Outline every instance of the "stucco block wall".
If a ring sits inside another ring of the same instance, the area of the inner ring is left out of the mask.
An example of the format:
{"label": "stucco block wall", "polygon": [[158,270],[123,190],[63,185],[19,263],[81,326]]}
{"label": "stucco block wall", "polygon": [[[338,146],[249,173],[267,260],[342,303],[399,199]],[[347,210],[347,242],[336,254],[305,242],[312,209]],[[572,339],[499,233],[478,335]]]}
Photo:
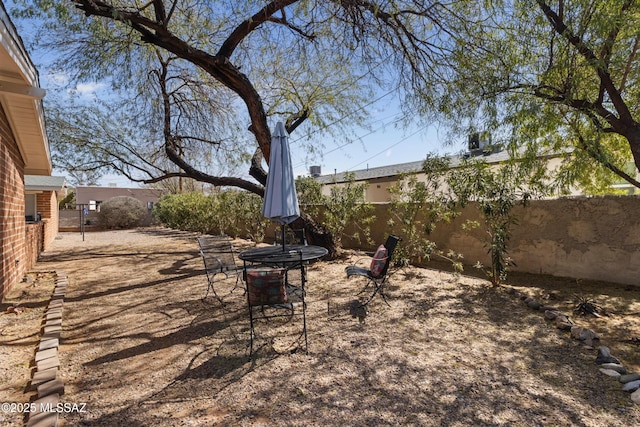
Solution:
{"label": "stucco block wall", "polygon": [[22,277],[28,267],[26,258],[25,235],[24,179],[24,162],[19,152],[17,144],[10,129],[4,110],[0,107],[0,255],[0,302],[6,294]]}
{"label": "stucco block wall", "polygon": [[[516,207],[513,211],[519,222],[514,225],[509,243],[509,256],[518,264],[513,270],[532,273],[595,280],[601,280],[640,286],[640,196],[608,196],[589,198],[577,198],[533,201],[526,207]],[[478,261],[487,266],[490,262],[485,244],[486,232],[483,228],[468,231],[462,230],[462,224],[467,220],[482,221],[476,206],[470,205],[462,211],[462,215],[449,224],[439,224],[429,238],[445,251],[450,249],[463,254],[465,263],[471,265]],[[387,204],[375,204],[377,220],[372,228],[372,237],[378,245],[391,231],[387,224]],[[361,246],[353,242],[344,241],[345,248]],[[373,250],[372,246],[365,249]]]}
{"label": "stucco block wall", "polygon": [[586,278],[640,285],[640,196],[613,197],[552,200],[534,203],[528,208],[518,210],[518,216],[522,221],[514,230],[513,236],[514,244],[511,254],[518,264],[518,268],[528,271],[580,278]]}

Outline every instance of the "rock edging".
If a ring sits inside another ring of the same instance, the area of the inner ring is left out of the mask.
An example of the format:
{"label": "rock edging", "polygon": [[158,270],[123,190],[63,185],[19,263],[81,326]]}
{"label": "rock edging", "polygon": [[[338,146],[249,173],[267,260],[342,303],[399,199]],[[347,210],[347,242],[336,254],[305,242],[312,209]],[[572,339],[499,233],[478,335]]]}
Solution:
{"label": "rock edging", "polygon": [[54,427],[58,425],[58,414],[56,410],[59,403],[59,397],[64,394],[64,383],[59,374],[60,362],[58,356],[58,350],[62,328],[63,308],[65,295],[68,283],[67,275],[63,272],[56,272],[55,285],[51,299],[44,315],[39,344],[34,356],[34,363],[35,367],[29,386],[29,390],[37,390],[37,398],[33,403],[34,411],[29,413],[26,427]]}
{"label": "rock edging", "polygon": [[[567,314],[563,313],[556,307],[542,304],[534,299],[523,294],[511,287],[510,292],[519,298],[531,309],[543,312],[546,320],[555,322],[557,328],[564,331],[569,331],[573,339],[583,341],[587,347],[593,348],[594,341],[599,341],[599,336],[594,332],[586,328],[575,324]],[[640,374],[627,371],[626,367],[616,357],[612,356],[608,347],[600,345],[595,362],[599,367],[600,372],[610,377],[618,380],[621,384],[621,389],[626,392],[629,392],[631,400],[636,404],[640,404]]]}

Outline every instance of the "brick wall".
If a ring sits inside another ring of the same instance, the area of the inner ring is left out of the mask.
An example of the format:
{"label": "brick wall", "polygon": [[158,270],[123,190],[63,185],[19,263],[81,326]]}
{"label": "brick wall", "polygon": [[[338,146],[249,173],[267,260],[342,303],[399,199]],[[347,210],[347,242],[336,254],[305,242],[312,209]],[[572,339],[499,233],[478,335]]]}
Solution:
{"label": "brick wall", "polygon": [[28,267],[26,256],[25,237],[26,227],[24,214],[25,210],[24,197],[24,162],[19,152],[17,144],[9,127],[8,120],[0,104],[0,254],[0,302],[7,293],[22,277]]}
{"label": "brick wall", "polygon": [[58,233],[59,223],[59,212],[57,207],[58,203],[55,191],[45,191],[37,194],[37,211],[41,213],[44,226],[43,236],[43,250],[48,249]]}
{"label": "brick wall", "polygon": [[25,245],[25,257],[24,255],[25,270],[31,269],[37,261],[40,253],[44,250],[44,237],[46,226],[45,221],[26,225],[24,247]]}

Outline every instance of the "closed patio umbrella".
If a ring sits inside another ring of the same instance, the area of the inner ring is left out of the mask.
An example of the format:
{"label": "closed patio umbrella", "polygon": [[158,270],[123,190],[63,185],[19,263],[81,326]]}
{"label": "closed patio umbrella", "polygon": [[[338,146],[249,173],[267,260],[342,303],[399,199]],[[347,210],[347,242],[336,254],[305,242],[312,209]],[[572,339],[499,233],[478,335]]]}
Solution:
{"label": "closed patio umbrella", "polygon": [[284,232],[285,225],[291,223],[299,217],[300,213],[294,179],[289,144],[288,135],[282,122],[278,122],[272,135],[272,139],[270,151],[270,160],[262,211],[264,216],[282,224],[283,242],[283,252],[285,247]]}

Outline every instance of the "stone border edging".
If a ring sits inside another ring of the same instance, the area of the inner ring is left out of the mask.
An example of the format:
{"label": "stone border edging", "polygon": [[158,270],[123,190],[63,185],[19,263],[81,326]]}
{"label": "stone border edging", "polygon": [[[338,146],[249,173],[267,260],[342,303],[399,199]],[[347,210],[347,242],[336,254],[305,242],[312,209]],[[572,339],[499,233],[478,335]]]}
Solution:
{"label": "stone border edging", "polygon": [[[514,288],[510,288],[509,292],[518,297],[531,309],[543,312],[546,320],[554,321],[558,329],[565,331],[570,331],[572,338],[585,342],[586,348],[593,349],[593,341],[599,340],[599,336],[594,332],[586,328],[575,324],[567,314],[561,312],[558,308],[542,304],[534,299],[525,295]],[[632,402],[640,405],[640,374],[632,372],[628,372],[625,366],[615,357],[611,355],[608,347],[600,345],[595,362],[599,367],[600,372],[612,378],[616,379],[622,384],[621,391],[629,392]]]}
{"label": "stone border edging", "polygon": [[62,328],[63,308],[65,295],[68,283],[67,275],[63,272],[55,272],[56,276],[54,290],[48,306],[45,312],[41,330],[39,345],[35,352],[34,361],[35,366],[29,386],[29,390],[37,390],[37,399],[33,402],[35,411],[29,413],[26,427],[54,427],[58,425],[58,414],[56,410],[60,396],[64,394],[64,383],[59,374],[60,362],[58,356],[58,350]]}

